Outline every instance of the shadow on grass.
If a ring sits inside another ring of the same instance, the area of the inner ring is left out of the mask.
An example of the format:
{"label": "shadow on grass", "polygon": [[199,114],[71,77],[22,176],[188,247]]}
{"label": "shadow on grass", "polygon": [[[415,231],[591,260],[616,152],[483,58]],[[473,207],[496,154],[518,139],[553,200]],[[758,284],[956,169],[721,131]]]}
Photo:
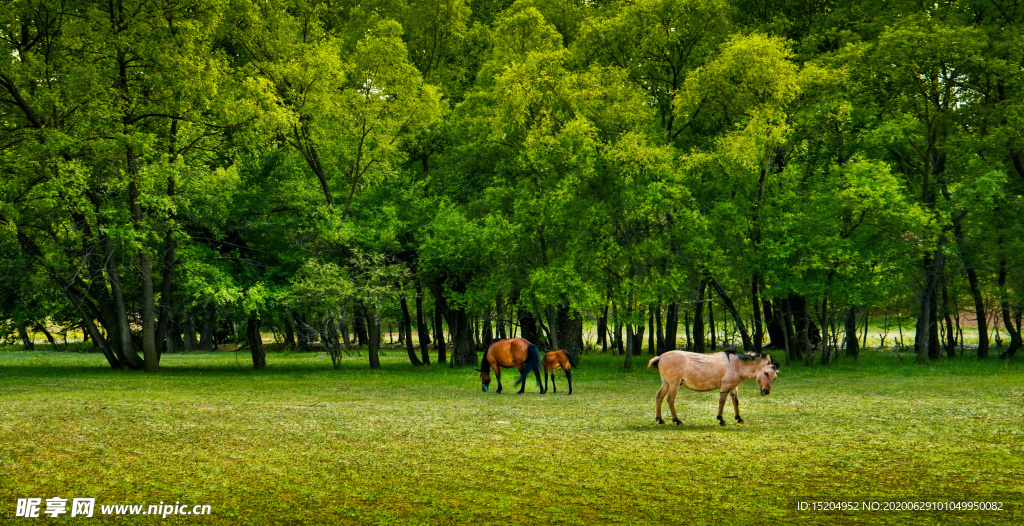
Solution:
{"label": "shadow on grass", "polygon": [[678,425],[673,425],[669,423],[663,424],[658,424],[652,419],[649,424],[634,424],[625,426],[621,429],[628,431],[652,431],[661,433],[682,432],[722,432],[733,433],[742,432],[750,428],[744,424],[721,426],[712,418],[712,423],[706,424],[690,423],[686,423]]}
{"label": "shadow on grass", "polygon": [[402,352],[402,357],[381,355],[381,369],[370,369],[367,357],[351,356],[343,360],[340,369],[334,369],[328,356],[314,353],[268,353],[268,368],[254,371],[250,355],[243,351],[222,351],[166,354],[162,356],[159,371],[153,374],[138,370],[111,368],[100,353],[66,353],[47,351],[19,351],[0,354],[0,358],[10,358],[0,363],[0,377],[35,378],[91,378],[137,376],[175,377],[202,376],[266,377],[304,375],[333,375],[372,376],[382,373],[396,376],[451,372],[456,375],[472,368],[450,369],[446,363],[413,367]]}

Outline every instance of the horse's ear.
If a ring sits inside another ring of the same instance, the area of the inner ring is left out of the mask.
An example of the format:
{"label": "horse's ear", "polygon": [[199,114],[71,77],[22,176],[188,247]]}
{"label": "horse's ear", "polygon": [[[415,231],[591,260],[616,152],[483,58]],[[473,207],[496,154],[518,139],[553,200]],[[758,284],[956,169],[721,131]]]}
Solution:
{"label": "horse's ear", "polygon": [[771,360],[770,354],[765,354],[765,359],[766,359],[768,363],[773,363],[772,358]]}

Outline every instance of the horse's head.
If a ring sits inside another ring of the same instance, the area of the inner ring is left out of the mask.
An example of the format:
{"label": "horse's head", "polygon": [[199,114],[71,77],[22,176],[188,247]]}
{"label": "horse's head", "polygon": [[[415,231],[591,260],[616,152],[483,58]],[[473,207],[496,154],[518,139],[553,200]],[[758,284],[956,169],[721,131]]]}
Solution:
{"label": "horse's head", "polygon": [[482,368],[480,369],[476,369],[476,371],[480,372],[480,378],[482,385],[482,391],[487,392],[491,381],[490,372],[490,368]]}
{"label": "horse's head", "polygon": [[761,394],[763,396],[770,394],[772,384],[778,376],[778,364],[770,359],[770,355],[766,355],[762,365],[758,371],[756,378],[760,388]]}

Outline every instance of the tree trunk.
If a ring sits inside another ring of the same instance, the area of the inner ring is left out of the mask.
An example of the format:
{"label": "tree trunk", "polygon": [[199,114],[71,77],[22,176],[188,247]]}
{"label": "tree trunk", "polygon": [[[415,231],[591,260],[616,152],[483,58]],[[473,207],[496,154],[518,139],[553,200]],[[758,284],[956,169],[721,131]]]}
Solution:
{"label": "tree trunk", "polygon": [[578,362],[578,358],[582,354],[583,348],[582,329],[583,331],[583,319],[579,313],[572,311],[568,302],[558,307],[558,339],[563,350],[572,356],[573,360]]}
{"label": "tree trunk", "polygon": [[1007,262],[1005,256],[1001,259],[998,274],[998,285],[1001,297],[1000,300],[1000,308],[1002,317],[1003,325],[1010,337],[1010,342],[1006,350],[1000,353],[1000,358],[1013,357],[1022,345],[1022,338],[1019,326],[1015,327],[1013,323],[1010,304],[1006,285],[1008,274]]}
{"label": "tree trunk", "polygon": [[443,302],[442,296],[435,290],[434,295],[434,339],[436,343],[438,352],[438,363],[441,364],[447,363],[446,345],[446,341],[443,324],[443,316],[441,306]]}
{"label": "tree trunk", "polygon": [[709,283],[713,289],[719,296],[727,310],[731,314],[740,333],[743,343],[744,350],[749,350],[753,349],[753,343],[742,320],[742,317],[734,305],[730,297],[726,294],[724,290],[717,282],[714,278],[710,278]]}
{"label": "tree trunk", "polygon": [[519,308],[521,309],[517,309],[519,322],[521,330],[520,337],[525,339],[535,344],[539,342],[539,332],[536,318],[529,311]]}
{"label": "tree trunk", "polygon": [[561,343],[558,337],[558,319],[557,308],[552,305],[548,305],[545,309],[545,314],[548,322],[547,327],[547,338],[548,342],[547,346],[548,350],[556,350],[561,348]]}
{"label": "tree trunk", "polygon": [[138,199],[141,194],[135,179],[137,172],[137,160],[134,155],[133,149],[128,147],[130,181],[128,191],[129,205],[132,216],[134,229],[138,234],[138,240],[140,244],[138,256],[142,295],[141,321],[142,325],[142,344],[145,367],[148,372],[155,372],[159,370],[159,356],[156,343],[155,302],[155,296],[152,275],[152,266],[143,229],[143,218]]}
{"label": "tree trunk", "polygon": [[795,294],[790,294],[787,300],[790,318],[794,329],[791,333],[794,337],[790,343],[794,350],[794,359],[801,359],[810,360],[814,349],[821,340],[821,336],[818,328],[811,320],[807,312],[807,301],[805,297]]}
{"label": "tree trunk", "polygon": [[215,303],[209,302],[204,305],[202,323],[200,332],[199,345],[199,350],[210,351],[214,350],[214,336],[216,313]]}
{"label": "tree trunk", "polygon": [[915,342],[916,362],[921,363],[927,361],[931,353],[933,328],[936,328],[934,318],[936,293],[943,263],[941,248],[934,253],[925,257],[923,265],[925,273],[925,285],[919,293],[919,315],[916,323],[915,336]]}
{"label": "tree trunk", "polygon": [[424,318],[422,299],[423,301],[422,289],[418,280],[416,283],[416,296],[415,303],[417,326],[417,331],[422,363],[426,365],[430,365],[429,346],[431,342],[430,333]]}
{"label": "tree trunk", "polygon": [[660,309],[656,308],[654,304],[652,304],[648,313],[648,351],[649,355],[654,356],[658,354],[658,348],[660,337],[659,339],[658,331],[655,326],[655,311]]}
{"label": "tree trunk", "polygon": [[406,297],[403,293],[400,298],[400,305],[402,313],[402,327],[405,334],[405,344],[410,361],[415,366],[419,366],[424,364],[417,356],[413,344],[411,336],[411,319]]}
{"label": "tree trunk", "polygon": [[291,316],[285,316],[284,325],[285,333],[284,342],[286,346],[292,349],[296,349],[296,341],[295,337],[293,317]]}
{"label": "tree trunk", "polygon": [[472,330],[470,321],[465,311],[458,309],[445,308],[444,316],[451,333],[453,347],[450,365],[453,367],[472,366],[478,365],[476,353],[472,343]]}
{"label": "tree trunk", "polygon": [[760,353],[762,350],[764,336],[762,319],[760,293],[760,277],[756,272],[751,278],[751,302],[753,314],[753,349],[755,353]]}
{"label": "tree trunk", "polygon": [[709,291],[707,304],[709,317],[709,335],[711,340],[710,345],[710,351],[715,352],[717,345],[717,331],[715,322],[714,309],[713,296]]}
{"label": "tree trunk", "polygon": [[367,309],[362,309],[365,316],[364,325],[367,329],[368,350],[369,364],[372,369],[380,369],[381,365],[379,356],[379,352],[381,340],[381,323],[378,313],[373,309]]}
{"label": "tree trunk", "polygon": [[613,330],[612,336],[613,340],[612,345],[616,354],[620,356],[624,354],[623,342],[621,333],[622,331],[622,325],[617,314],[617,304],[613,301],[611,306],[612,310]]}
{"label": "tree trunk", "polygon": [[697,300],[694,310],[692,338],[694,351],[700,353],[705,353],[705,329],[703,313],[705,306],[707,279],[705,278],[700,281],[697,292]]}
{"label": "tree trunk", "polygon": [[348,325],[349,318],[346,313],[346,306],[343,304],[338,319],[338,330],[343,346],[344,352],[348,355],[351,351],[351,342],[349,336],[349,323]]}
{"label": "tree trunk", "polygon": [[306,315],[293,310],[292,317],[295,323],[295,329],[297,333],[297,350],[303,352],[307,352],[311,350],[311,328],[307,320]]}
{"label": "tree trunk", "polygon": [[255,370],[262,370],[266,368],[266,360],[260,330],[261,322],[256,316],[256,311],[251,312],[247,323],[246,334],[246,340],[252,356],[253,366]]}
{"label": "tree trunk", "polygon": [[684,333],[686,341],[685,346],[684,346],[686,350],[693,350],[693,342],[691,328],[691,321],[690,314],[688,310],[684,310]]}
{"label": "tree trunk", "polygon": [[644,329],[642,324],[637,326],[630,323],[626,325],[626,345],[625,356],[623,365],[624,369],[631,369],[633,360],[633,356],[642,352],[643,340],[643,335]]}
{"label": "tree trunk", "polygon": [[942,315],[945,325],[945,330],[946,336],[944,344],[947,357],[953,359],[956,355],[956,335],[950,313],[949,298],[946,282],[943,279],[942,288]]}
{"label": "tree trunk", "polygon": [[167,348],[168,352],[179,352],[183,351],[185,347],[183,338],[182,337],[182,329],[179,316],[172,316],[169,322],[169,326],[167,332]]}
{"label": "tree trunk", "polygon": [[[174,281],[175,277],[174,272],[177,264],[176,255],[176,241],[170,228],[165,237],[165,250],[163,260],[163,271],[160,304],[160,315],[156,331],[157,349],[158,353],[168,352],[172,346],[169,335],[173,322],[174,315],[173,300]],[[173,177],[168,184],[169,195],[174,195]]]}
{"label": "tree trunk", "polygon": [[185,328],[185,332],[184,347],[187,353],[197,350],[199,347],[196,337],[195,316],[191,313],[186,317]]}
{"label": "tree trunk", "polygon": [[483,326],[481,332],[481,342],[483,346],[487,346],[494,338],[494,332],[492,327],[492,323],[489,311],[485,316],[483,322]]}
{"label": "tree trunk", "polygon": [[357,341],[359,346],[365,346],[369,344],[369,337],[367,323],[373,318],[367,314],[366,309],[361,301],[354,301],[354,329]]}
{"label": "tree trunk", "polygon": [[856,314],[856,310],[854,306],[850,306],[847,312],[845,323],[846,340],[845,349],[845,356],[852,357],[856,359],[859,355],[858,322]]}
{"label": "tree trunk", "polygon": [[666,315],[664,333],[664,341],[659,352],[663,353],[668,351],[677,349],[678,321],[678,305],[675,301],[668,305]]}
{"label": "tree trunk", "polygon": [[[987,321],[987,314],[979,282],[977,270],[966,253],[962,236],[962,230],[959,222],[954,222],[954,233],[964,266],[972,296],[977,324],[979,342],[977,352],[977,358],[987,358],[989,354],[989,343]],[[957,312],[958,320],[960,312]]]}
{"label": "tree trunk", "polygon": [[764,315],[764,321],[766,326],[769,339],[769,343],[767,347],[774,348],[778,348],[782,347],[786,338],[785,331],[783,324],[783,313],[774,307],[772,301],[768,299],[762,298],[762,304]]}
{"label": "tree trunk", "polygon": [[111,289],[111,294],[116,314],[116,324],[119,341],[115,347],[120,362],[132,369],[142,369],[145,365],[134,350],[128,318],[127,308],[115,259],[111,245],[108,240],[106,257],[107,279]]}
{"label": "tree trunk", "polygon": [[34,350],[34,343],[31,337],[30,337],[26,328],[26,323],[19,320],[18,325],[19,338],[22,340],[23,350]]}
{"label": "tree trunk", "polygon": [[[791,330],[792,314],[789,301],[785,299],[785,308],[782,316],[783,318],[783,329],[782,334],[787,366],[791,364],[795,360],[793,351],[794,345],[793,338],[790,337],[795,333]],[[776,305],[775,312],[779,311],[777,303]],[[783,300],[775,300],[778,302]]]}

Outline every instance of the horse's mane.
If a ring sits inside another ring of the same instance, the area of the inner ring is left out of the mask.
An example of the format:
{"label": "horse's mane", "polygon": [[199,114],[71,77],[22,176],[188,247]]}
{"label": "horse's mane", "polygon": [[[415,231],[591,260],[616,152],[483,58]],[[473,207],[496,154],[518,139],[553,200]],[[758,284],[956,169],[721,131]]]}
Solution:
{"label": "horse's mane", "polygon": [[727,359],[731,356],[736,356],[739,360],[744,361],[752,361],[766,356],[762,353],[755,353],[751,354],[738,352],[735,347],[731,347],[724,350],[723,352],[727,355]]}
{"label": "horse's mane", "polygon": [[487,361],[487,357],[490,347],[489,343],[487,347],[486,347],[481,359],[480,371],[483,372],[489,369]]}
{"label": "horse's mane", "polygon": [[[731,347],[722,351],[727,355],[727,359],[731,356],[735,356],[742,361],[752,361],[769,356],[767,354],[758,352],[756,353],[741,353],[737,351],[735,347]],[[771,359],[771,364],[777,371],[779,368],[779,362]]]}

